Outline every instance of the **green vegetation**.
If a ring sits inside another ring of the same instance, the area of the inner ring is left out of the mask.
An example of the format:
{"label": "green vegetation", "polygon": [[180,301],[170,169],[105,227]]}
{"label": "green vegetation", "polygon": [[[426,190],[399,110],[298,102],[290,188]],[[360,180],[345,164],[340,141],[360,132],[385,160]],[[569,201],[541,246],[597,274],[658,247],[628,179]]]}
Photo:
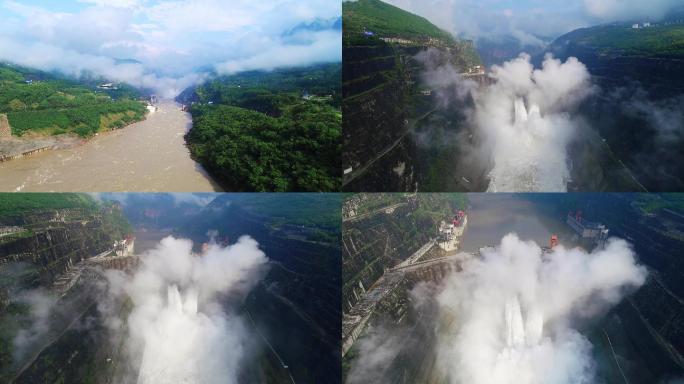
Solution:
{"label": "green vegetation", "polygon": [[28,193],[14,194],[6,193],[0,195],[0,217],[15,214],[36,211],[55,209],[77,209],[95,210],[98,204],[89,196],[85,194],[67,193]]}
{"label": "green vegetation", "polygon": [[[40,211],[66,209],[75,209],[83,212],[94,213],[99,211],[103,213],[102,217],[104,230],[116,238],[121,238],[133,231],[132,227],[117,203],[109,202],[99,203],[90,196],[86,194],[74,193],[32,193],[8,194],[0,194],[0,218],[7,216],[27,213],[35,211]],[[25,231],[12,236],[15,240],[20,236],[27,237],[31,235],[31,231]]]}
{"label": "green vegetation", "polygon": [[121,127],[144,118],[146,111],[144,104],[129,98],[136,94],[130,87],[122,86],[120,90],[111,90],[121,98],[115,100],[108,94],[94,91],[88,87],[66,80],[20,68],[0,64],[0,113],[6,113],[14,135],[20,136],[30,132],[51,135],[67,133],[75,133],[82,137],[89,137],[98,132]]}
{"label": "green vegetation", "polygon": [[265,216],[273,220],[293,225],[302,225],[314,227],[339,228],[341,221],[340,210],[342,197],[338,194],[322,194],[296,193],[286,194],[266,193],[260,194],[246,193],[233,195],[231,200],[244,209],[260,216]]}
{"label": "green vegetation", "polygon": [[430,37],[444,40],[451,43],[455,40],[450,34],[440,29],[424,18],[378,0],[361,0],[352,2],[343,2],[343,22],[345,34],[361,34],[365,31],[371,32],[382,37],[418,38],[423,39]]}
{"label": "green vegetation", "polygon": [[122,238],[134,232],[134,230],[124,213],[119,204],[114,202],[103,202],[102,204],[103,214],[103,223],[102,227],[105,233],[107,233],[116,238]]}
{"label": "green vegetation", "polygon": [[195,90],[200,102],[192,106],[193,128],[186,137],[193,156],[230,191],[333,191],[339,189],[340,181],[339,156],[341,149],[340,64],[335,64],[304,69],[275,71],[271,73],[260,73],[252,72],[216,80],[202,86]]}
{"label": "green vegetation", "polygon": [[599,26],[575,31],[568,36],[579,44],[593,47],[603,54],[614,54],[627,56],[673,58],[684,58],[684,24],[674,24],[670,25],[657,25],[646,28],[633,29],[626,25]]}
{"label": "green vegetation", "polygon": [[648,214],[657,212],[662,209],[668,209],[684,215],[684,195],[680,194],[652,194],[640,194],[636,195],[635,203],[639,209]]}

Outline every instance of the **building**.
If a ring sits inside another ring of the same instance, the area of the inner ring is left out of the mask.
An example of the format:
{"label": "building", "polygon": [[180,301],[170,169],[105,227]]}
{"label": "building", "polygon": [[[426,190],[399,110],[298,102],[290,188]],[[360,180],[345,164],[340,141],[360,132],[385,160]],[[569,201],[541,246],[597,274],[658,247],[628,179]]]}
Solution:
{"label": "building", "polygon": [[639,29],[640,27],[641,26],[637,23],[636,23],[632,25],[632,29]]}
{"label": "building", "polygon": [[576,233],[579,238],[585,240],[589,240],[595,242],[599,245],[603,244],[608,237],[609,230],[602,224],[589,221],[584,219],[581,211],[571,212],[568,213],[566,222]]}
{"label": "building", "polygon": [[127,237],[114,243],[113,247],[115,255],[119,257],[127,257],[133,255],[134,251],[135,237],[129,234]]}
{"label": "building", "polygon": [[552,249],[557,246],[559,245],[558,235],[553,234],[550,239],[550,248]]}
{"label": "building", "polygon": [[448,252],[455,251],[457,248],[464,231],[467,224],[467,216],[464,211],[459,210],[455,214],[450,223],[443,221],[440,224],[438,236],[437,240],[439,247]]}
{"label": "building", "polygon": [[24,232],[26,231],[24,228],[15,226],[0,226],[0,237],[2,237],[11,235]]}

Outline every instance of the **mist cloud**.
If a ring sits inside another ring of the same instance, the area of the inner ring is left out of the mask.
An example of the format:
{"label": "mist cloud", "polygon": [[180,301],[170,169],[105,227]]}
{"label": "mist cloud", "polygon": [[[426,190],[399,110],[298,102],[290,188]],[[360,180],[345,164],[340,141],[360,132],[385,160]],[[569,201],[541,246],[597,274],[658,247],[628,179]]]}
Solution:
{"label": "mist cloud", "polygon": [[[127,356],[134,372],[139,372],[137,377],[126,379],[137,383],[236,383],[240,363],[245,356],[250,334],[243,319],[236,311],[235,306],[226,303],[240,303],[250,290],[259,282],[266,272],[267,258],[253,239],[243,236],[236,243],[224,248],[213,243],[202,255],[192,254],[192,241],[170,237],[163,239],[158,247],[142,256],[141,265],[131,278],[116,272],[108,272],[111,295],[126,293],[132,301],[133,309],[127,319],[128,331],[126,340]],[[119,322],[115,321],[109,325],[117,329]]]}
{"label": "mist cloud", "polygon": [[456,35],[472,39],[482,38],[499,42],[505,36],[515,37],[521,44],[541,47],[561,35],[575,29],[613,21],[649,20],[657,21],[669,12],[682,4],[680,0],[657,0],[653,1],[633,0],[551,0],[541,1],[523,0],[514,2],[491,0],[386,0],[391,4],[425,17],[438,26]]}
{"label": "mist cloud", "polygon": [[28,325],[18,331],[13,340],[13,357],[14,361],[21,361],[26,357],[26,353],[46,336],[50,328],[50,316],[55,306],[57,299],[42,289],[37,289],[24,292],[18,295],[17,301],[29,307]]}
{"label": "mist cloud", "polygon": [[546,255],[536,243],[521,241],[516,235],[508,234],[496,249],[483,249],[481,259],[474,259],[464,263],[462,272],[451,275],[438,297],[442,314],[455,317],[454,326],[442,340],[438,350],[438,362],[453,384],[505,383],[536,384],[594,383],[594,366],[591,356],[591,344],[577,329],[577,324],[603,314],[622,299],[626,292],[643,284],[647,274],[645,268],[638,265],[631,247],[624,240],[610,239],[606,247],[589,253],[578,248],[569,249],[559,246]]}
{"label": "mist cloud", "polygon": [[550,56],[546,56],[541,69],[534,69],[527,54],[499,66],[493,66],[491,75],[495,82],[483,90],[476,100],[475,123],[485,138],[484,150],[490,151],[493,163],[488,190],[495,192],[550,191],[565,191],[570,177],[566,148],[575,133],[577,123],[572,115],[578,104],[592,91],[589,73],[584,65],[575,58],[570,58],[564,63]]}
{"label": "mist cloud", "polygon": [[0,60],[49,71],[57,71],[72,77],[103,77],[111,81],[125,82],[137,87],[152,89],[162,97],[173,97],[189,86],[202,82],[213,73],[230,74],[244,70],[268,70],[283,66],[297,66],[341,60],[341,31],[337,22],[341,14],[340,3],[329,0],[316,0],[303,3],[292,0],[261,2],[239,0],[228,2],[212,0],[158,1],[142,0],[106,1],[88,0],[40,7],[9,1],[0,2],[0,16],[4,19],[0,31]]}

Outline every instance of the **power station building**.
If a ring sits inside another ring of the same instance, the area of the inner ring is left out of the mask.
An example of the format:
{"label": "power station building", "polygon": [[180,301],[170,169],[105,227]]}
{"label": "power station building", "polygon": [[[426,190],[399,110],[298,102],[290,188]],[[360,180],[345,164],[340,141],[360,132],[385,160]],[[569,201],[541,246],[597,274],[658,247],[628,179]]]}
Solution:
{"label": "power station building", "polygon": [[571,212],[568,213],[566,222],[576,233],[579,238],[583,240],[587,240],[595,242],[598,245],[602,245],[607,240],[609,231],[605,225],[598,223],[589,221],[583,218],[581,211]]}

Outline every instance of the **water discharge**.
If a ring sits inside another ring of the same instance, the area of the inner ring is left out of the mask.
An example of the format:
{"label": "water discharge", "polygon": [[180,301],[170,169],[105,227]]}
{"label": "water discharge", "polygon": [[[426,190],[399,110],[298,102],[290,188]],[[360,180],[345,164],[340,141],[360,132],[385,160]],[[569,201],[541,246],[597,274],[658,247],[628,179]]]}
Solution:
{"label": "water discharge", "polygon": [[180,104],[170,101],[160,102],[158,111],[149,114],[147,119],[122,129],[99,135],[81,146],[62,150],[48,151],[0,164],[0,189],[5,191],[68,192],[123,192],[128,191],[151,192],[199,192],[220,190],[198,163],[191,159],[188,149],[185,145],[184,135],[191,125],[190,115],[180,110]]}
{"label": "water discharge", "polygon": [[641,286],[646,279],[646,269],[638,264],[630,245],[620,239],[610,239],[606,246],[589,252],[579,248],[558,247],[544,252],[536,243],[522,241],[514,233],[504,237],[499,246],[482,250],[482,256],[463,263],[463,270],[449,277],[437,298],[446,324],[451,324],[441,337],[438,347],[438,363],[451,384],[584,384],[595,382],[595,369],[591,354],[591,343],[578,329],[578,324],[601,316],[622,299],[628,290]]}
{"label": "water discharge", "polygon": [[577,105],[592,91],[588,72],[583,64],[572,57],[563,63],[549,56],[544,61],[541,69],[535,69],[526,54],[499,66],[493,66],[491,76],[496,82],[476,93],[475,123],[484,139],[483,152],[489,154],[493,166],[489,174],[488,192],[566,192],[570,175],[567,156],[567,147],[575,135],[577,123],[572,116]]}

